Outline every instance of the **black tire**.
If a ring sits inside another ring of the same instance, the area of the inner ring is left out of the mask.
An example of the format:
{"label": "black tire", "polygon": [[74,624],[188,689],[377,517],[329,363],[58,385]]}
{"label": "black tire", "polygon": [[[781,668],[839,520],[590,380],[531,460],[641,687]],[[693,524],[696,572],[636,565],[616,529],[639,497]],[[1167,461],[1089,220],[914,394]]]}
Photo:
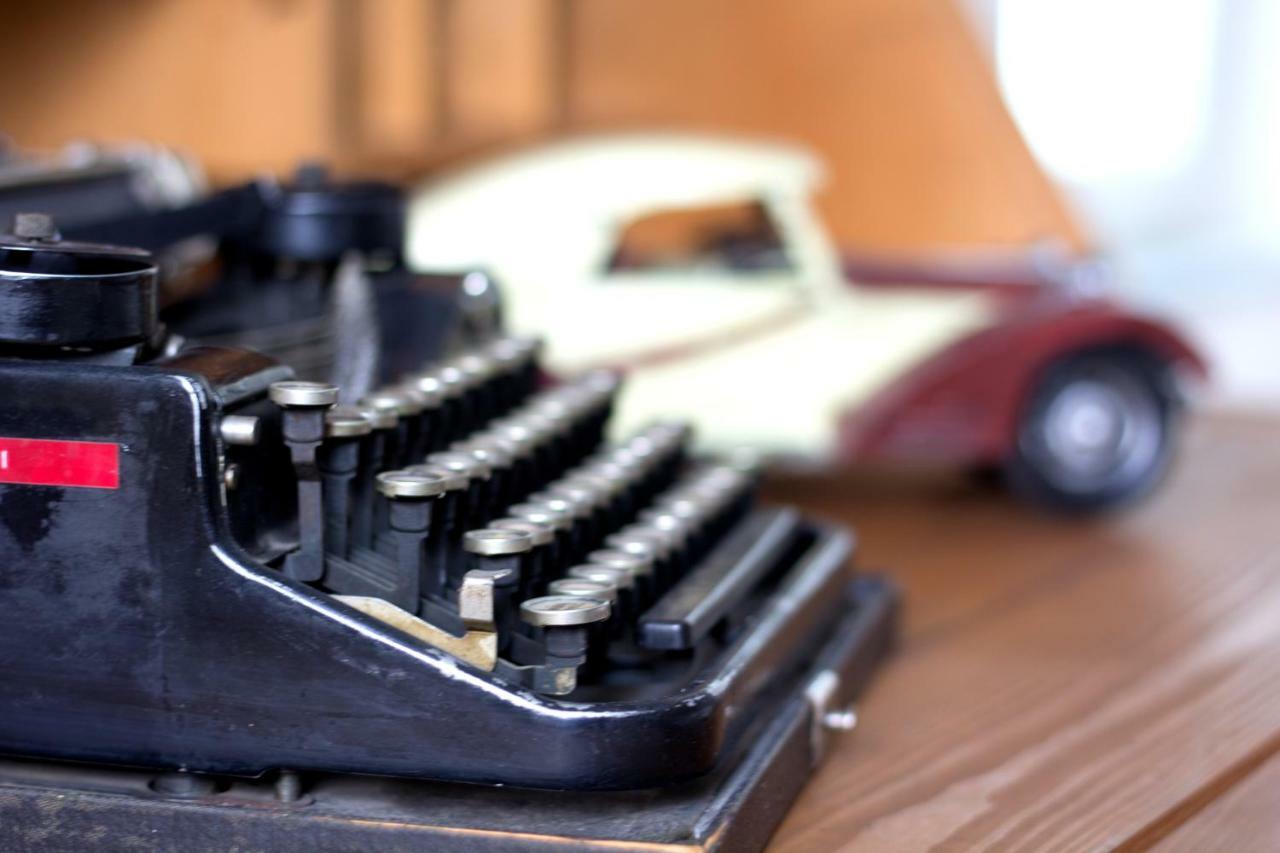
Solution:
{"label": "black tire", "polygon": [[1055,361],[1042,373],[1020,415],[1015,446],[1004,467],[1005,482],[1014,494],[1045,507],[1064,512],[1095,512],[1128,503],[1150,492],[1164,477],[1171,459],[1178,408],[1170,383],[1168,366],[1149,354],[1127,349],[1089,351]]}

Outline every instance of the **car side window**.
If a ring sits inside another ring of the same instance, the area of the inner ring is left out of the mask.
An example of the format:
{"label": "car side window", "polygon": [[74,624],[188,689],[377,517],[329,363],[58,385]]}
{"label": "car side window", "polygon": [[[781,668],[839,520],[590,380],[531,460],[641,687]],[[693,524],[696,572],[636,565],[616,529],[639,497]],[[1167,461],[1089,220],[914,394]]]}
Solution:
{"label": "car side window", "polygon": [[611,278],[632,273],[686,274],[712,272],[730,272],[748,277],[752,273],[792,271],[794,267],[786,252],[780,232],[763,204],[752,202],[664,210],[644,215],[629,222],[621,229],[618,242],[608,260],[606,271]]}

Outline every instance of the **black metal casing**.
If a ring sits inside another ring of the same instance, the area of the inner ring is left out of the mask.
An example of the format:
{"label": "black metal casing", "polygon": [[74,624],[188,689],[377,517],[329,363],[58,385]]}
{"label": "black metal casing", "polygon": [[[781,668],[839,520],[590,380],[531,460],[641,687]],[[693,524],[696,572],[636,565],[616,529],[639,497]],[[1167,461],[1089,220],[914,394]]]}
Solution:
{"label": "black metal casing", "polygon": [[[205,377],[151,366],[122,368],[30,362],[0,362],[0,395],[13,403],[0,408],[0,435],[116,442],[121,447],[118,491],[15,485],[0,486],[0,552],[7,566],[0,604],[10,623],[0,635],[4,713],[0,721],[0,751],[255,776],[270,768],[320,769],[565,788],[640,788],[709,771],[735,720],[780,675],[759,632],[731,653],[710,679],[669,700],[596,706],[552,700],[520,689],[498,687],[485,675],[246,557],[231,536],[219,483],[219,444],[213,429],[220,403]],[[774,612],[777,633],[816,630],[815,601],[835,612],[842,606],[837,578],[834,598],[796,589],[795,613]]]}

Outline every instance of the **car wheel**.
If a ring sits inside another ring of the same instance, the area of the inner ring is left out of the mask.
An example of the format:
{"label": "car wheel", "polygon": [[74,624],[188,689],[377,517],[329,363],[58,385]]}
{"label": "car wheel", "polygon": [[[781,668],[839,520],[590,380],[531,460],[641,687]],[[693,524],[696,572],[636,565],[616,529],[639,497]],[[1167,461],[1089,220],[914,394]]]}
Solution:
{"label": "car wheel", "polygon": [[1134,499],[1150,491],[1162,478],[1170,460],[1176,411],[1167,380],[1168,367],[1150,357],[1124,350],[1096,352],[1069,357],[1053,364],[1039,379],[1019,420],[1015,450],[1005,466],[1006,481],[1013,492],[1040,504],[1066,511],[1102,510]]}

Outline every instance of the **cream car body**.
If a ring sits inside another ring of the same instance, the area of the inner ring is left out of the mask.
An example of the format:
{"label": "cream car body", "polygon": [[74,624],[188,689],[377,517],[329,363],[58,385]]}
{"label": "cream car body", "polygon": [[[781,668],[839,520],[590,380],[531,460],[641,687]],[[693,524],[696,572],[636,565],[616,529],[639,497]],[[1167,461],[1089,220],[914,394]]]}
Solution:
{"label": "cream car body", "polygon": [[[836,251],[810,203],[823,178],[821,164],[803,150],[777,145],[673,135],[598,137],[556,144],[437,179],[419,190],[410,208],[409,263],[422,270],[485,269],[503,286],[508,323],[515,331],[545,335],[547,366],[560,373],[604,365],[630,369],[615,425],[625,431],[658,416],[682,415],[694,421],[703,440],[714,445],[748,444],[773,453],[824,454],[832,448],[837,415],[867,399],[914,364],[991,320],[991,302],[970,291],[916,293],[902,288],[860,290],[845,280]],[[612,270],[609,265],[626,225],[649,213],[737,202],[761,204],[782,243],[788,269],[764,271],[725,268]]]}

